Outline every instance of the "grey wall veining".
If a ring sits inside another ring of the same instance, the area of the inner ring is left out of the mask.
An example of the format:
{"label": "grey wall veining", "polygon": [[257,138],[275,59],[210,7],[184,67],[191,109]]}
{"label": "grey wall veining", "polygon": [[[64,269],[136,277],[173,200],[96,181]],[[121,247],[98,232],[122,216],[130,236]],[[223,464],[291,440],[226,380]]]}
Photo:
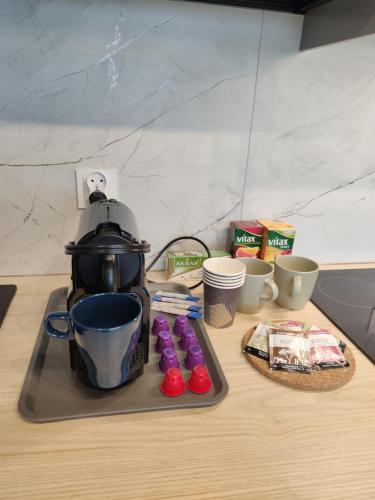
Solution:
{"label": "grey wall veining", "polygon": [[286,218],[297,226],[296,252],[313,257],[322,262],[372,261],[375,256],[375,232],[371,230],[375,203],[375,158],[374,149],[375,127],[375,35],[299,53],[294,21],[290,16],[265,15],[259,65],[248,171],[243,214],[262,213],[266,216]]}
{"label": "grey wall veining", "polygon": [[187,2],[160,0],[49,0],[5,0],[0,5],[0,60],[3,74],[0,83],[0,175],[4,187],[0,200],[0,274],[60,273],[69,270],[69,259],[63,255],[63,245],[74,237],[79,215],[76,203],[75,168],[80,165],[118,169],[121,200],[129,205],[137,216],[143,238],[150,240],[153,253],[171,238],[184,234],[196,234],[218,249],[224,245],[229,220],[267,216],[284,216],[297,225],[296,251],[324,261],[372,259],[375,236],[368,230],[374,205],[372,199],[375,176],[373,140],[375,130],[374,77],[375,38],[371,36],[299,54],[298,48],[302,23],[301,16]]}

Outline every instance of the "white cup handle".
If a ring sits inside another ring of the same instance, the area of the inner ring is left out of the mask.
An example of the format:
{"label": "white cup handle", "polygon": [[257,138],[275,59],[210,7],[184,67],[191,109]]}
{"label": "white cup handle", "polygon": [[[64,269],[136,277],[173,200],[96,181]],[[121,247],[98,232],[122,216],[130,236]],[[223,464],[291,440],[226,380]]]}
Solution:
{"label": "white cup handle", "polygon": [[261,296],[261,300],[264,301],[274,301],[278,296],[278,288],[274,281],[270,278],[268,278],[264,280],[264,284],[269,287],[271,291],[271,295],[267,294],[262,294]]}
{"label": "white cup handle", "polygon": [[297,275],[298,276],[293,276],[292,281],[292,288],[291,295],[292,297],[296,297],[301,294],[302,288],[302,280],[301,276]]}

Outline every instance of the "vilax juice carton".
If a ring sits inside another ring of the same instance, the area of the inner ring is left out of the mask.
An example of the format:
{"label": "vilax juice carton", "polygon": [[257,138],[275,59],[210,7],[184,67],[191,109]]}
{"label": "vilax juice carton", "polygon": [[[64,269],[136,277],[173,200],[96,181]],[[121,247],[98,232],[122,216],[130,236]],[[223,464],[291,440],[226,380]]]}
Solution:
{"label": "vilax juice carton", "polygon": [[232,257],[246,257],[259,258],[260,256],[264,227],[256,221],[235,221],[230,223],[229,242],[230,250]]}
{"label": "vilax juice carton", "polygon": [[280,220],[274,220],[264,219],[258,221],[264,228],[261,256],[262,259],[269,262],[275,262],[278,255],[287,255],[291,254],[295,237],[295,228],[290,224]]}

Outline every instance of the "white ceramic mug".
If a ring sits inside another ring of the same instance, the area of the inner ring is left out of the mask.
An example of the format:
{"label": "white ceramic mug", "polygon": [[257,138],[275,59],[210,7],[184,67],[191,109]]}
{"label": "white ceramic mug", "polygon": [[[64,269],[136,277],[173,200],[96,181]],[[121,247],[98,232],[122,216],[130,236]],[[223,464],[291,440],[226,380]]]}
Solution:
{"label": "white ceramic mug", "polygon": [[278,256],[275,263],[275,280],[279,289],[279,295],[276,302],[282,307],[287,309],[298,310],[303,309],[309,300],[313,292],[319,273],[319,267],[316,262],[308,258],[290,255]]}
{"label": "white ceramic mug", "polygon": [[278,295],[278,290],[277,286],[273,280],[273,269],[272,265],[262,260],[250,258],[236,258],[245,264],[246,268],[246,273],[245,282],[242,288],[239,303],[237,308],[238,312],[250,314],[257,313],[262,307],[265,302],[274,301]]}

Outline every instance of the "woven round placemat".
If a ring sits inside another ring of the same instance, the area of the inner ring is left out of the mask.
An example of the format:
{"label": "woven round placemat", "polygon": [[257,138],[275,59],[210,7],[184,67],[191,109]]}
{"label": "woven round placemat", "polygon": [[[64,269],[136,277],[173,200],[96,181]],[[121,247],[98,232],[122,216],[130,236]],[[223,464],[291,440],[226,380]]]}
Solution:
{"label": "woven round placemat", "polygon": [[[261,359],[252,354],[245,352],[244,353],[249,363],[262,374],[272,380],[278,383],[295,389],[309,391],[328,391],[336,389],[343,386],[351,380],[355,371],[355,358],[347,345],[344,353],[349,365],[347,368],[342,368],[322,370],[309,374],[296,373],[278,370],[270,370],[268,360]],[[243,339],[242,346],[244,349],[255,330],[255,327],[246,333]]]}

